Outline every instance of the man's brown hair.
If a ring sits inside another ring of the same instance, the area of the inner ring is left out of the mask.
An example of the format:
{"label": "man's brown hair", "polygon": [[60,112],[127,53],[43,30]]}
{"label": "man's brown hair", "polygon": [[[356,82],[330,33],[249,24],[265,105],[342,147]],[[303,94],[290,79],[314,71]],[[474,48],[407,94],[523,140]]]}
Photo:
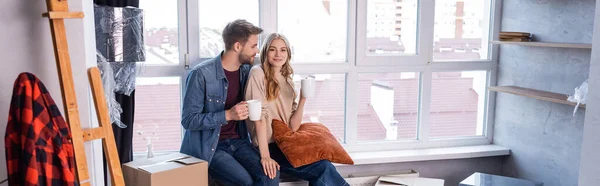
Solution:
{"label": "man's brown hair", "polygon": [[251,35],[257,35],[262,33],[263,31],[262,29],[245,20],[241,19],[236,20],[231,22],[227,24],[222,33],[223,40],[225,44],[225,50],[231,50],[236,42],[240,42],[243,46],[246,43]]}

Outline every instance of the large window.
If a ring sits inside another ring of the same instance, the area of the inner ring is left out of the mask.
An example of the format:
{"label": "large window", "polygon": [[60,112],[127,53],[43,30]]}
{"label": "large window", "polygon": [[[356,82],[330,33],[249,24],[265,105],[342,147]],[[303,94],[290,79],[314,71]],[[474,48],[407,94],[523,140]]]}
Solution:
{"label": "large window", "polygon": [[278,32],[283,34],[293,43],[292,50],[294,57],[293,61],[303,63],[328,62],[345,62],[346,58],[348,10],[347,1],[339,0],[309,0],[305,1],[291,0],[278,0],[277,19]]}
{"label": "large window", "polygon": [[178,12],[177,3],[166,1],[153,0],[155,1],[142,1],[140,4],[140,8],[144,10],[144,41],[146,53],[146,60],[143,65],[162,66],[179,65],[179,56],[180,52],[179,43],[179,28],[177,23],[178,19]]}
{"label": "large window", "polygon": [[198,10],[199,18],[199,23],[197,23],[199,27],[200,41],[200,58],[210,58],[215,56],[225,49],[222,38],[222,30],[227,23],[236,19],[244,19],[256,25],[259,25],[259,12],[258,1],[254,0],[198,0],[199,2]]}
{"label": "large window", "polygon": [[181,114],[180,107],[181,94],[180,77],[147,77],[138,79],[136,87],[135,103],[136,109],[135,108],[133,152],[146,152],[146,142],[143,137],[155,137],[159,139],[153,140],[153,148],[157,151],[178,151],[182,141],[181,137],[182,133],[180,121]]}
{"label": "large window", "polygon": [[316,83],[315,86],[315,96],[311,98],[307,98],[307,101],[305,105],[302,123],[312,122],[321,123],[328,127],[328,128],[340,142],[344,143],[345,137],[345,108],[345,74],[312,74],[308,75],[300,74],[294,77],[295,88],[299,95],[301,85],[300,80],[304,78],[314,78]]}
{"label": "large window", "polygon": [[357,102],[358,123],[357,124],[359,133],[357,135],[358,141],[387,140],[412,139],[417,139],[417,135],[419,95],[419,87],[420,73],[416,72],[403,72],[401,73],[361,73],[358,77]]}
{"label": "large window", "polygon": [[[146,53],[146,61],[137,65],[142,68],[137,77],[135,95],[133,149],[133,153],[142,153],[146,151],[146,142],[142,137],[147,136],[159,137],[153,142],[155,151],[178,151],[181,143],[181,126],[180,122],[181,90],[182,75],[185,71],[182,65],[183,53],[187,52],[186,38],[187,28],[179,23],[187,21],[186,16],[182,17],[183,7],[177,1],[145,0],[140,2],[140,8],[144,10],[144,41]],[[143,135],[136,134],[139,130]]]}
{"label": "large window", "polygon": [[430,112],[430,138],[454,137],[473,136],[483,135],[483,123],[486,93],[487,75],[487,71],[451,71],[447,72],[432,72],[432,79],[431,103]]}
{"label": "large window", "polygon": [[[161,69],[148,65],[142,76],[137,92],[136,129],[149,130],[157,126],[160,145],[154,147],[158,150],[179,150],[182,134],[179,122],[182,91],[188,71],[185,67],[194,65],[203,60],[216,56],[223,48],[221,32],[226,23],[239,18],[248,20],[266,30],[260,39],[273,32],[283,33],[290,40],[292,51],[292,64],[295,74],[296,91],[300,91],[300,78],[316,78],[316,96],[307,100],[302,122],[317,122],[326,125],[348,151],[364,151],[456,146],[465,145],[489,144],[491,139],[489,135],[491,122],[487,117],[494,108],[489,108],[487,87],[492,85],[496,71],[495,53],[489,42],[495,20],[491,0],[311,0],[179,0],[175,2],[166,2],[154,0],[145,3],[146,37],[148,54],[158,54],[148,58],[147,64],[162,64]],[[146,150],[143,142],[136,137],[134,141],[136,152]]]}
{"label": "large window", "polygon": [[488,44],[490,9],[490,5],[489,1],[479,0],[437,0],[435,7],[434,40],[433,53],[433,58],[438,61],[459,60],[473,60],[488,59]]}
{"label": "large window", "polygon": [[416,54],[417,50],[417,42],[418,0],[406,0],[402,1],[382,0],[367,0],[367,29],[366,33],[367,37],[366,48],[366,53],[371,54]]}

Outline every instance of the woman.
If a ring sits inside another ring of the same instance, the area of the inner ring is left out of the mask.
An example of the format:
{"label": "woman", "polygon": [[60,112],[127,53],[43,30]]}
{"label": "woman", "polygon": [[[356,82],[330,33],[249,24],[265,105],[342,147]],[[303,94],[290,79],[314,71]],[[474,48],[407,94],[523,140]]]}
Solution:
{"label": "woman", "polygon": [[309,184],[314,186],[321,185],[348,185],[343,178],[337,171],[331,162],[324,160],[300,167],[294,168],[289,162],[277,146],[272,137],[273,133],[271,125],[273,119],[281,120],[287,124],[292,131],[297,131],[301,124],[306,98],[301,95],[298,103],[296,101],[296,94],[294,90],[294,85],[292,81],[293,70],[290,65],[291,53],[288,40],[281,34],[274,33],[269,35],[265,40],[260,56],[260,60],[261,64],[255,66],[251,69],[245,95],[246,100],[260,100],[262,103],[262,115],[260,120],[253,122],[248,122],[249,130],[251,134],[253,143],[258,146],[262,160],[261,161],[265,174],[272,178],[276,177],[279,170],[283,173],[302,179],[309,181]]}

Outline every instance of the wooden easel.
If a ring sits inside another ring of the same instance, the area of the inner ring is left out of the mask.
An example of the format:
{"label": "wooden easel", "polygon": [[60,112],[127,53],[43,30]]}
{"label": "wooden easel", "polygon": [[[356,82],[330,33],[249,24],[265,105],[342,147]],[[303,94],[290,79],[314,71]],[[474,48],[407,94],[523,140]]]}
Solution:
{"label": "wooden easel", "polygon": [[78,109],[75,92],[69,55],[64,20],[70,18],[83,18],[83,12],[69,12],[67,0],[46,0],[47,4],[48,12],[42,15],[49,18],[55,55],[59,78],[66,121],[69,125],[72,133],[76,165],[77,179],[81,186],[90,186],[90,181],[84,145],[84,141],[89,141],[98,139],[102,139],[104,149],[104,153],[107,159],[109,167],[113,186],[125,186],[124,181],[111,124],[110,122],[99,71],[95,66],[88,70],[88,75],[93,96],[98,119],[100,127],[82,130],[79,118]]}

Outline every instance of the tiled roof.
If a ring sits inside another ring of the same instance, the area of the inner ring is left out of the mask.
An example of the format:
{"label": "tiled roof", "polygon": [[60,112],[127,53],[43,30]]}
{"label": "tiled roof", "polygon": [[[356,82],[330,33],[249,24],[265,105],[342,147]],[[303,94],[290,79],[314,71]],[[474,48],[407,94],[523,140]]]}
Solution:
{"label": "tiled roof", "polygon": [[135,131],[142,129],[147,134],[155,131],[154,127],[159,126],[156,130],[156,135],[160,139],[153,141],[153,146],[155,151],[170,150],[179,150],[180,147],[182,130],[180,122],[180,86],[176,84],[162,84],[160,85],[136,85],[136,98],[134,120],[134,138],[133,142],[134,152],[144,152],[146,149],[145,142]]}

